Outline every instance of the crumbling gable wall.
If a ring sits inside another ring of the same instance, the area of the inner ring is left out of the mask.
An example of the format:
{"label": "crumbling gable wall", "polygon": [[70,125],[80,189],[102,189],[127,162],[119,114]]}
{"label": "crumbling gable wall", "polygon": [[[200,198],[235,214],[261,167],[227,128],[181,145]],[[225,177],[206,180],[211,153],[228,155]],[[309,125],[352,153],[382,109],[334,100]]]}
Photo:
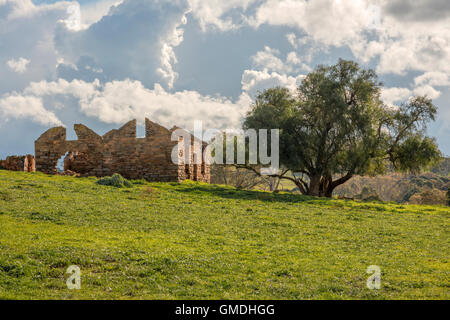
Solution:
{"label": "crumbling gable wall", "polygon": [[74,141],[66,141],[66,129],[62,127],[50,129],[35,142],[36,162],[36,170],[51,174],[57,173],[56,165],[59,159],[67,154],[64,160],[64,169],[78,173],[83,176],[107,176],[118,173],[129,179],[145,179],[149,181],[181,181],[188,178],[200,181],[209,182],[209,166],[190,166],[186,171],[186,166],[180,158],[184,151],[179,151],[179,161],[176,165],[171,161],[172,151],[179,143],[171,140],[172,132],[176,129],[169,130],[147,119],[145,123],[146,129],[146,138],[136,138],[136,120],[132,120],[119,129],[112,130],[101,136],[85,126],[80,124],[74,126],[78,139]]}

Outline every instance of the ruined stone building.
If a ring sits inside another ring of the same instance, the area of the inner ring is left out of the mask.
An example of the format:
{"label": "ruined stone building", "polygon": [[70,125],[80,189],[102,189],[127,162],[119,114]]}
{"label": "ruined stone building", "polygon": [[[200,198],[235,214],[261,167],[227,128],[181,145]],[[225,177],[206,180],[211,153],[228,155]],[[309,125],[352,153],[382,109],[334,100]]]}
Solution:
{"label": "ruined stone building", "polygon": [[[165,181],[179,182],[187,179],[210,183],[210,166],[204,163],[195,165],[193,159],[201,156],[207,145],[189,134],[191,139],[178,138],[179,141],[172,141],[172,133],[179,128],[175,127],[169,130],[145,118],[145,128],[146,134],[144,138],[136,138],[136,120],[130,121],[119,129],[110,131],[102,137],[84,125],[77,124],[73,127],[79,140],[70,141],[66,140],[66,129],[62,127],[55,127],[42,134],[35,143],[35,150],[36,170],[53,175],[58,172],[57,167],[58,161],[64,157],[64,170],[70,171],[83,176],[110,176],[116,172],[129,179],[145,179],[149,181]],[[178,151],[178,162],[174,163],[171,158],[175,146]],[[192,147],[197,141],[199,148],[184,148],[185,142],[190,140]],[[184,161],[184,150],[188,150],[191,161]]]}
{"label": "ruined stone building", "polygon": [[34,172],[35,170],[35,160],[33,156],[31,155],[27,155],[25,156],[9,156],[4,160],[0,160],[0,169],[8,170],[11,171],[15,171]]}

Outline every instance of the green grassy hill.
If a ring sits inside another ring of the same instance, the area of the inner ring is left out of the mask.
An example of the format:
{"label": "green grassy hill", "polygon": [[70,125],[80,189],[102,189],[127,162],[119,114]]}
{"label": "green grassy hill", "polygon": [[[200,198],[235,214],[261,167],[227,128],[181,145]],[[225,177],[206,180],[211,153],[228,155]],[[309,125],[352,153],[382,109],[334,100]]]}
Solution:
{"label": "green grassy hill", "polygon": [[[256,191],[239,191],[232,188],[188,182],[182,184],[134,182],[131,188],[117,188],[97,185],[95,178],[76,178],[0,171],[0,299],[45,299],[49,298],[74,299],[299,299],[404,299],[417,298],[450,299],[449,233],[450,211],[449,207],[400,205],[317,199],[291,194],[274,194]],[[67,290],[65,272],[69,265],[79,265],[82,273],[82,289]],[[382,269],[381,290],[366,289],[367,268],[376,264]]]}

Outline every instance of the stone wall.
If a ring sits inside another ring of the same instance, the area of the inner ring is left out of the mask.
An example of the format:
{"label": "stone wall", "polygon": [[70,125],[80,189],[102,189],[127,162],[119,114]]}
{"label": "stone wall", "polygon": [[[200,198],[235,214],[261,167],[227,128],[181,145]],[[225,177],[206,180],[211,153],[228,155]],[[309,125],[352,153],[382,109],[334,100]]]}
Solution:
{"label": "stone wall", "polygon": [[28,155],[24,156],[9,156],[4,160],[0,160],[0,169],[8,170],[13,171],[17,171],[34,172],[35,170],[35,158],[31,155]]}
{"label": "stone wall", "polygon": [[[136,120],[130,121],[119,129],[112,130],[101,137],[86,126],[79,124],[73,126],[79,140],[66,141],[66,129],[62,127],[53,128],[44,133],[35,143],[36,170],[51,174],[57,173],[57,166],[58,160],[64,157],[64,170],[75,172],[83,176],[109,176],[118,173],[129,179],[145,179],[149,181],[181,181],[187,179],[206,182],[210,182],[210,174],[209,165],[184,165],[183,157],[185,148],[181,138],[178,142],[171,140],[172,134],[176,127],[169,130],[147,119],[145,123],[146,129],[146,138],[136,138]],[[173,149],[178,146],[178,163],[173,163],[171,159]],[[193,158],[194,150],[190,147],[190,154]],[[207,146],[201,142],[202,149]],[[192,143],[193,145],[195,139],[191,136]]]}

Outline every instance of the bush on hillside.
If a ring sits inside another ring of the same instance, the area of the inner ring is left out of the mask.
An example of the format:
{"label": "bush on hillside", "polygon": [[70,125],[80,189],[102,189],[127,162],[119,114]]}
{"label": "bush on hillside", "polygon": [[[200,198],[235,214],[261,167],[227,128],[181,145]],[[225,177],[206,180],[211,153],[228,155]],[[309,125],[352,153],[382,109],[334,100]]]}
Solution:
{"label": "bush on hillside", "polygon": [[101,179],[99,179],[96,183],[100,185],[107,186],[112,186],[120,188],[125,187],[129,187],[133,186],[131,182],[124,178],[119,174],[114,174],[113,176],[109,177],[105,177]]}
{"label": "bush on hillside", "polygon": [[356,196],[357,199],[359,199],[363,201],[382,201],[382,200],[375,190],[372,188],[368,187],[364,187],[359,195]]}
{"label": "bush on hillside", "polygon": [[445,205],[447,201],[445,192],[440,190],[434,189],[430,190],[427,190],[421,193],[416,194],[412,196],[409,200],[410,205],[411,204],[434,205]]}

